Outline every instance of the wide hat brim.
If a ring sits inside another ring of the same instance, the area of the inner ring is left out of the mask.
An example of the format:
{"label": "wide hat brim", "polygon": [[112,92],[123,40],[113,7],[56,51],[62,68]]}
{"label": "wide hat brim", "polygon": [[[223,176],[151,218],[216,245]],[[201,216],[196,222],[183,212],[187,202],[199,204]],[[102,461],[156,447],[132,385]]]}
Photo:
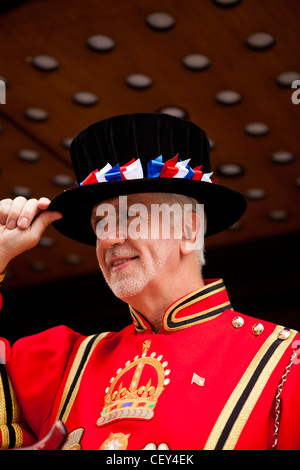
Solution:
{"label": "wide hat brim", "polygon": [[158,192],[180,194],[192,197],[204,205],[204,210],[207,216],[207,229],[206,236],[213,235],[231,227],[244,213],[247,207],[246,198],[236,190],[214,183],[187,179],[165,178],[145,178],[140,179],[89,184],[65,191],[53,199],[48,210],[60,212],[64,217],[53,223],[54,228],[69,238],[87,245],[96,246],[96,236],[91,226],[90,219],[94,207],[101,202],[123,195]]}

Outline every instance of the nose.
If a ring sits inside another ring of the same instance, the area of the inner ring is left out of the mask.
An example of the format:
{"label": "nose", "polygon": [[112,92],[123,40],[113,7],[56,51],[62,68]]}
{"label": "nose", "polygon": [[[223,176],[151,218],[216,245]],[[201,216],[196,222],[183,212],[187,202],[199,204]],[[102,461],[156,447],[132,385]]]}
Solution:
{"label": "nose", "polygon": [[100,234],[98,231],[97,238],[97,246],[102,249],[107,249],[111,248],[116,245],[123,245],[125,242],[127,237],[126,236],[125,230],[121,229],[123,228],[118,226],[114,229],[109,229],[104,232]]}

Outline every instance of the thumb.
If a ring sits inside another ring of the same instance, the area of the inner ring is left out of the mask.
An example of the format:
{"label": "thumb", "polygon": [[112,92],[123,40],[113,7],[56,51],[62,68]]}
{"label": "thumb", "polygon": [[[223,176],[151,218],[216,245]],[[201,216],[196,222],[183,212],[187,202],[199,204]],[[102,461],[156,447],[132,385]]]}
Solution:
{"label": "thumb", "polygon": [[62,214],[58,212],[50,211],[42,211],[36,218],[33,222],[31,228],[33,235],[37,237],[37,238],[41,237],[43,233],[49,225],[53,222],[62,218]]}

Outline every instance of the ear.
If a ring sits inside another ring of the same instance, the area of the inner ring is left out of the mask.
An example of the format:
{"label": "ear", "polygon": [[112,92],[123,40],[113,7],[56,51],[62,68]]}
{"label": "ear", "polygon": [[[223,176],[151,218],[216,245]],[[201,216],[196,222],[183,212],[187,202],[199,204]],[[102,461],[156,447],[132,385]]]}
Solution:
{"label": "ear", "polygon": [[183,221],[182,232],[182,237],[180,241],[180,250],[182,254],[187,255],[193,252],[194,250],[199,248],[197,243],[198,239],[202,236],[203,230],[203,224],[202,219],[199,213],[191,211],[184,215]]}

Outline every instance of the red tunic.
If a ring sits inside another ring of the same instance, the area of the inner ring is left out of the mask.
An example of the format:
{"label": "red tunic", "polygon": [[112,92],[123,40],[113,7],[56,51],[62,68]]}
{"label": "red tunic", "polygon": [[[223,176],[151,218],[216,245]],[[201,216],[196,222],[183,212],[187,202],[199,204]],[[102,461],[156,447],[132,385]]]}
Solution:
{"label": "red tunic", "polygon": [[[191,293],[172,304],[165,312],[162,331],[155,335],[146,320],[130,307],[133,323],[118,333],[113,332],[85,337],[64,326],[56,327],[39,334],[21,339],[11,348],[7,345],[6,366],[1,366],[0,401],[0,432],[0,444],[5,448],[16,445],[27,445],[45,436],[56,419],[62,419],[70,434],[64,448],[83,449],[168,449],[175,450],[198,449],[270,449],[273,443],[274,423],[274,405],[278,387],[285,373],[287,377],[281,393],[281,410],[277,449],[300,449],[300,402],[299,398],[300,368],[296,349],[300,343],[300,334],[292,330],[234,312],[231,306],[222,279],[206,282],[205,287]],[[257,327],[254,335],[253,326],[258,323],[263,326]],[[294,360],[290,361],[294,350]]]}

